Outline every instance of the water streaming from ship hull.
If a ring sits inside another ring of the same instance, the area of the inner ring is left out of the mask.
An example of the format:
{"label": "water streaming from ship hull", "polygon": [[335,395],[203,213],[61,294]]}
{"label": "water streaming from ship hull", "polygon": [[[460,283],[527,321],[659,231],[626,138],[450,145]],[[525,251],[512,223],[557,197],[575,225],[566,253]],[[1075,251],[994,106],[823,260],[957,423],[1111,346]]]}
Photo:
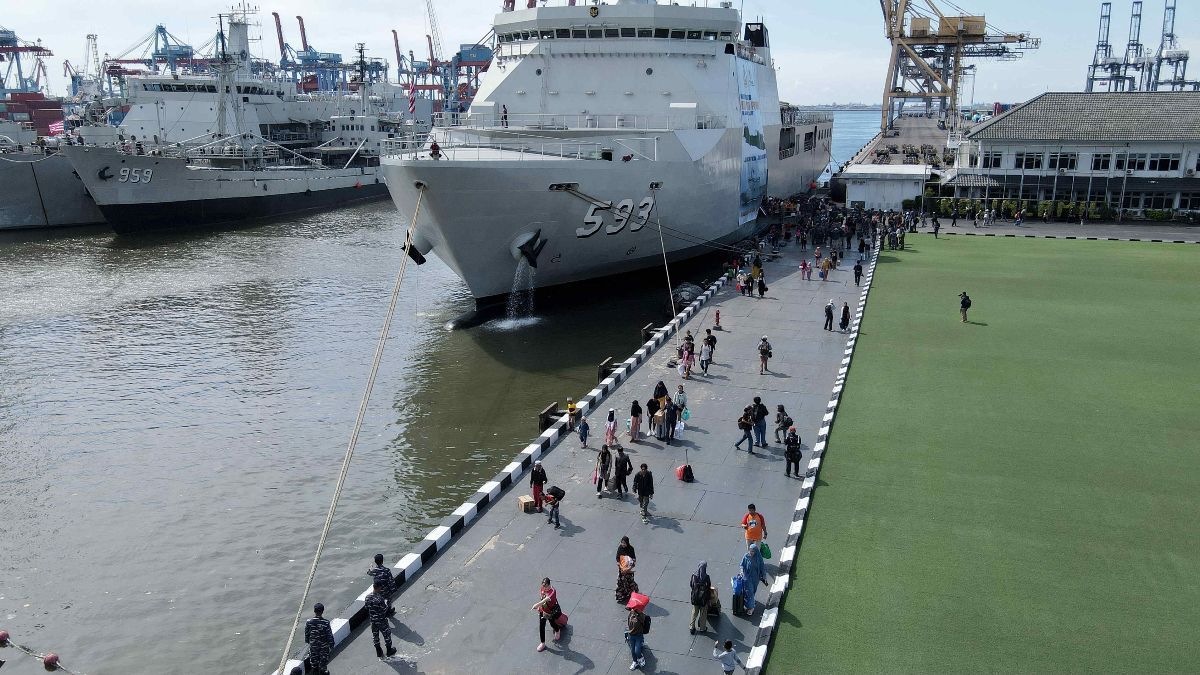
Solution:
{"label": "water streaming from ship hull", "polygon": [[536,275],[537,270],[528,263],[525,259],[521,259],[516,267],[510,292],[507,299],[504,319],[492,323],[493,327],[504,330],[509,330],[524,327],[535,323],[539,320],[534,314],[536,305],[535,301]]}

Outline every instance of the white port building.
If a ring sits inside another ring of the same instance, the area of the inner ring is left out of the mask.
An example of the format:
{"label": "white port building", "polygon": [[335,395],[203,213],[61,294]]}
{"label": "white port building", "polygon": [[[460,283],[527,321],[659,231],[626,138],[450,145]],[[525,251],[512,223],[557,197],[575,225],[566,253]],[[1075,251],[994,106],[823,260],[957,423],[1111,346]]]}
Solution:
{"label": "white port building", "polygon": [[859,164],[847,166],[842,172],[840,177],[846,186],[846,206],[866,209],[898,211],[902,209],[902,202],[907,199],[912,199],[922,194],[931,172],[930,166],[924,164],[904,165],[876,164]]}

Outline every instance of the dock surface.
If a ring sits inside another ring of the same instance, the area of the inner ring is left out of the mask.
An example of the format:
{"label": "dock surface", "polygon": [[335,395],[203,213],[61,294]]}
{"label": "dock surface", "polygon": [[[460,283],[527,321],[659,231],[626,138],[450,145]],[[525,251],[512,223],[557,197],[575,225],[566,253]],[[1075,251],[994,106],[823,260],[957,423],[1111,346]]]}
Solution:
{"label": "dock surface", "polygon": [[[783,445],[774,443],[751,454],[733,447],[741,434],[734,421],[758,395],[773,413],[777,404],[785,405],[802,438],[806,467],[846,348],[847,334],[823,331],[823,306],[831,299],[857,310],[860,294],[853,281],[851,258],[826,281],[802,279],[797,268],[802,253],[793,241],[777,260],[765,263],[766,298],[743,297],[731,286],[723,287],[673,338],[640,366],[588,415],[593,434],[584,450],[575,434],[566,437],[541,458],[550,482],[568,492],[561,509],[562,528],[556,531],[541,514],[519,514],[516,496],[530,494],[527,470],[492,505],[406,583],[395,601],[397,615],[392,621],[397,656],[381,662],[375,655],[369,630],[360,629],[341,645],[329,669],[334,673],[628,673],[629,651],[623,639],[625,611],[615,600],[615,551],[621,536],[628,536],[637,552],[636,581],[649,598],[653,627],[646,641],[644,672],[718,672],[711,653],[714,640],[733,640],[744,662],[757,635],[768,587],[759,587],[757,611],[750,617],[731,616],[731,581],[746,547],[740,520],[752,502],[766,518],[768,544],[781,551],[803,482],[784,475]],[[636,466],[645,461],[656,479],[649,523],[642,523],[634,496],[597,498],[590,476],[609,407],[616,409],[621,442]],[[633,399],[645,403],[659,379],[673,392],[684,383],[691,415],[686,432],[670,446],[648,438],[630,443],[624,425]],[[722,328],[709,375],[684,380],[667,363],[685,330],[702,337],[719,309]],[[703,559],[718,590],[723,612],[704,634],[689,635],[689,577]],[[532,609],[542,576],[550,577],[571,623],[562,640],[537,653],[538,621]],[[769,336],[774,353],[768,374],[758,374],[757,344],[762,335]],[[685,449],[697,482],[676,481],[673,469],[684,462]],[[766,564],[771,582],[779,568],[777,555]],[[768,424],[768,441],[775,440],[772,423]]]}

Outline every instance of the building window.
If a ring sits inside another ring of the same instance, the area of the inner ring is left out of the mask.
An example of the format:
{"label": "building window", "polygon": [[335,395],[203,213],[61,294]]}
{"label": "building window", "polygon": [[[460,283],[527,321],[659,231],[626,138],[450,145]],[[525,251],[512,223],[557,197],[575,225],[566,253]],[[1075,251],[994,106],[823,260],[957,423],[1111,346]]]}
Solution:
{"label": "building window", "polygon": [[980,155],[980,166],[983,168],[1001,168],[1002,156],[1002,152],[985,152]]}
{"label": "building window", "polygon": [[1091,167],[1093,171],[1106,171],[1110,169],[1112,156],[1111,153],[1105,153],[1101,154],[1093,154]]}
{"label": "building window", "polygon": [[1177,171],[1179,168],[1181,155],[1177,153],[1151,153],[1148,158],[1147,170],[1152,171]]}
{"label": "building window", "polygon": [[1015,153],[1014,169],[1042,169],[1043,157],[1042,153]]}
{"label": "building window", "polygon": [[1146,170],[1147,154],[1143,153],[1139,154],[1130,154],[1122,153],[1116,155],[1115,168],[1119,171],[1123,171],[1127,170],[1134,171],[1142,171]]}
{"label": "building window", "polygon": [[1180,208],[1187,210],[1200,210],[1200,192],[1195,193],[1182,193],[1180,196]]}
{"label": "building window", "polygon": [[1173,208],[1174,204],[1174,193],[1156,192],[1126,192],[1123,207],[1129,209],[1155,209],[1160,210]]}
{"label": "building window", "polygon": [[1048,168],[1053,169],[1072,170],[1076,169],[1078,157],[1077,153],[1050,153],[1048,159]]}

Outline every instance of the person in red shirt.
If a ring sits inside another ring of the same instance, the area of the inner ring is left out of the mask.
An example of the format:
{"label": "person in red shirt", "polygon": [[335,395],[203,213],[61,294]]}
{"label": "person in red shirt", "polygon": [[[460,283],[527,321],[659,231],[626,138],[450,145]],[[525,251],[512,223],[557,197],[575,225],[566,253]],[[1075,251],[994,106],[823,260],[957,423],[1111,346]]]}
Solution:
{"label": "person in red shirt", "polygon": [[761,542],[767,535],[765,520],[761,513],[757,512],[754,504],[748,504],[748,511],[742,519],[742,525],[745,531],[745,535],[748,547],[753,544]]}

